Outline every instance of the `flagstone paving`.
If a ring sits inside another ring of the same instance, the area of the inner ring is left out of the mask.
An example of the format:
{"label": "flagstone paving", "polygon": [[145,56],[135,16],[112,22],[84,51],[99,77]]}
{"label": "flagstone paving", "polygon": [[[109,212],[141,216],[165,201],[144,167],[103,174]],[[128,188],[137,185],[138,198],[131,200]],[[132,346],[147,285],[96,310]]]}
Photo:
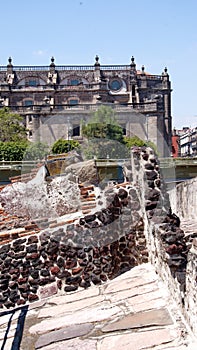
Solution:
{"label": "flagstone paving", "polygon": [[[163,283],[155,272],[154,267],[148,263],[139,266],[100,286],[93,286],[86,290],[81,290],[65,295],[57,295],[29,305],[26,316],[22,313],[23,308],[19,308],[7,314],[5,312],[0,314],[0,350],[32,350],[36,349],[45,350],[129,350],[192,350],[197,349],[197,344],[174,302]],[[23,332],[22,341],[19,337]]]}

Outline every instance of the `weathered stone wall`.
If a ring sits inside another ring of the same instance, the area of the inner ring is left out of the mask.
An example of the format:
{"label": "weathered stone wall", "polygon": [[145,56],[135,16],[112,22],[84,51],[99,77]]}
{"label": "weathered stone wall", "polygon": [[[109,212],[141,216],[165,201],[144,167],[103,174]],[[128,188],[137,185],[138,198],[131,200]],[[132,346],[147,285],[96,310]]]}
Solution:
{"label": "weathered stone wall", "polygon": [[[99,201],[99,205],[90,202],[83,212],[89,214],[66,222],[51,224],[49,228],[39,234],[26,238],[21,238],[4,245],[0,248],[1,270],[1,302],[2,306],[10,307],[32,301],[60,291],[68,292],[81,287],[89,287],[91,283],[98,284],[148,260],[148,254],[152,262],[158,255],[160,260],[156,261],[156,265],[161,266],[164,261],[168,263],[169,276],[173,272],[176,278],[181,263],[186,257],[181,256],[177,264],[177,250],[181,254],[184,246],[177,243],[177,239],[182,239],[183,234],[179,231],[177,219],[168,214],[169,202],[164,186],[161,182],[158,161],[150,148],[135,148],[132,153],[133,183],[126,183],[106,188]],[[156,225],[164,223],[159,232],[155,237]],[[85,197],[88,192],[87,188],[82,188],[81,192]]]}
{"label": "weathered stone wall", "polygon": [[184,296],[186,281],[186,269],[188,248],[186,244],[186,240],[184,236],[184,232],[180,228],[180,220],[176,215],[171,213],[169,198],[166,187],[161,178],[158,161],[152,151],[147,149],[143,150],[135,149],[132,154],[133,158],[133,173],[141,192],[141,207],[145,208],[144,219],[145,231],[150,260],[155,266],[157,271],[161,276],[177,301],[181,306]]}
{"label": "weathered stone wall", "polygon": [[80,190],[84,200],[91,200],[81,213],[80,217],[61,222],[56,222],[38,234],[12,241],[0,247],[0,301],[1,307],[9,308],[49,296],[56,293],[67,293],[80,288],[86,288],[94,284],[99,284],[115,277],[133,267],[149,260],[155,265],[157,271],[165,282],[173,297],[179,305],[194,331],[197,332],[197,322],[196,287],[197,275],[196,271],[197,263],[197,246],[193,236],[186,238],[180,227],[180,219],[171,212],[169,198],[165,185],[162,181],[158,161],[151,148],[133,148],[131,157],[133,182],[119,184],[111,187],[107,187],[101,192],[97,202],[92,196],[92,192],[88,198],[89,188],[96,189],[94,185],[86,187],[82,186]]}
{"label": "weathered stone wall", "polygon": [[188,256],[187,272],[186,277],[186,290],[184,298],[185,312],[185,314],[190,325],[195,334],[197,334],[197,295],[196,291],[197,287],[197,243],[196,238],[194,238],[191,249],[190,250]]}
{"label": "weathered stone wall", "polygon": [[104,196],[107,204],[105,208],[93,214],[86,215],[77,220],[58,229],[43,231],[40,234],[15,240],[8,244],[3,245],[0,249],[0,267],[1,271],[0,278],[0,299],[1,307],[12,307],[36,300],[56,293],[60,290],[66,292],[74,291],[79,287],[87,288],[92,284],[99,284],[103,281],[110,279],[137,265],[148,261],[148,252],[146,248],[146,242],[144,234],[144,226],[137,194],[135,188],[129,184],[107,189]]}
{"label": "weathered stone wall", "polygon": [[[197,300],[196,296],[197,278],[197,248],[196,233],[185,234],[181,228],[179,217],[175,214],[179,214],[183,219],[196,219],[196,185],[197,183],[196,178],[182,183],[173,188],[169,191],[170,203],[169,200],[167,190],[162,182],[158,182],[161,191],[157,206],[152,201],[150,205],[156,207],[151,209],[147,207],[146,198],[146,192],[149,186],[155,190],[156,183],[158,176],[146,161],[147,157],[146,152],[137,150],[133,154],[133,175],[141,191],[141,207],[146,209],[146,213],[143,217],[144,219],[145,233],[150,260],[155,266],[158,273],[164,281],[173,298],[179,306],[184,316],[194,333],[197,334]],[[152,162],[158,162],[152,154]],[[149,172],[146,171],[149,167]],[[172,210],[169,209],[171,205]]]}
{"label": "weathered stone wall", "polygon": [[52,218],[63,215],[69,212],[80,210],[81,203],[80,200],[80,191],[75,181],[71,180],[73,174],[67,174],[67,176],[53,178],[48,181],[45,180],[47,172],[45,167],[41,167],[35,177],[27,183],[23,182],[17,182],[12,184],[12,186],[7,186],[0,194],[0,201],[6,211],[16,215],[20,215],[28,217],[32,219],[45,218],[45,217]]}
{"label": "weathered stone wall", "polygon": [[170,200],[171,205],[173,212],[175,212],[180,218],[185,219],[196,219],[197,207],[197,177],[192,179],[191,179],[178,184],[173,188],[169,190]]}
{"label": "weathered stone wall", "polygon": [[[191,327],[195,334],[197,334],[197,300],[196,296],[197,280],[197,250],[196,231],[189,229],[190,233],[187,233],[187,239],[186,237],[188,247],[187,264],[185,268],[185,288],[184,292],[182,296],[184,304],[184,313]],[[181,219],[191,221],[193,222],[193,227],[196,220],[197,206],[197,178],[194,178],[181,183],[180,183],[173,188],[169,190],[170,201],[172,209]]]}

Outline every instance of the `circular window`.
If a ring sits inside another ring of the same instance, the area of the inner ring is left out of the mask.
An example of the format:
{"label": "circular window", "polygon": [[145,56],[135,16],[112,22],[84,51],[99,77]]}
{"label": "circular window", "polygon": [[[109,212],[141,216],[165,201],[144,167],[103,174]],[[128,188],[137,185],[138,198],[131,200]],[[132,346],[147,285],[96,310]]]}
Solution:
{"label": "circular window", "polygon": [[122,88],[122,83],[121,81],[117,79],[114,79],[110,81],[109,85],[110,89],[116,91],[120,90],[121,86]]}

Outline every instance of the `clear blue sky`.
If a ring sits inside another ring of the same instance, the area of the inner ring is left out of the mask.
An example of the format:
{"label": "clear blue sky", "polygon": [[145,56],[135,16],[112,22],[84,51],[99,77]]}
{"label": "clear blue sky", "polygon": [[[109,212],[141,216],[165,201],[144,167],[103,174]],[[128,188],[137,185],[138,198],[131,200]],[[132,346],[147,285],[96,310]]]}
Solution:
{"label": "clear blue sky", "polygon": [[196,92],[197,84],[197,0],[143,0],[139,1],[129,0],[22,0],[1,0],[1,19],[0,24],[1,34],[0,65],[6,65],[8,56],[12,56],[14,65],[48,65],[52,54],[56,60],[56,64],[93,64],[95,55],[99,55],[101,64],[129,64],[131,55],[135,57],[138,69],[143,63],[147,71],[153,74],[160,74],[166,65],[171,78],[173,91],[172,96],[172,107],[173,125],[179,128],[183,126],[197,126],[197,96]]}

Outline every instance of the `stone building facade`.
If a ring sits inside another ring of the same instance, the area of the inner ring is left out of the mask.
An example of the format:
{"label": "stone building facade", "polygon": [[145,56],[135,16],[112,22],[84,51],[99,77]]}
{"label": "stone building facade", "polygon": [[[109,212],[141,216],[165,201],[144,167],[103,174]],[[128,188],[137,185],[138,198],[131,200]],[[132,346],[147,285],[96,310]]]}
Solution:
{"label": "stone building facade", "polygon": [[173,157],[196,157],[197,155],[197,127],[192,128],[188,127],[184,127],[180,130],[178,130],[174,128],[172,132],[172,151]]}
{"label": "stone building facade", "polygon": [[0,66],[0,107],[7,106],[24,116],[25,121],[28,131],[28,138],[33,141],[38,140],[51,144],[60,137],[67,139],[76,138],[82,138],[81,129],[82,123],[86,123],[92,115],[102,104],[108,105],[114,109],[119,123],[127,136],[135,135],[155,143],[161,156],[169,156],[171,149],[171,85],[166,67],[161,75],[152,75],[146,72],[144,66],[138,71],[133,56],[129,65],[100,65],[98,56],[96,56],[94,66],[57,66],[52,56],[50,66],[14,66],[10,57],[7,66]]}
{"label": "stone building facade", "polygon": [[186,157],[196,157],[197,155],[197,127],[193,128],[188,128],[185,128],[185,132],[180,133],[179,136],[179,140],[180,150],[181,156]]}

